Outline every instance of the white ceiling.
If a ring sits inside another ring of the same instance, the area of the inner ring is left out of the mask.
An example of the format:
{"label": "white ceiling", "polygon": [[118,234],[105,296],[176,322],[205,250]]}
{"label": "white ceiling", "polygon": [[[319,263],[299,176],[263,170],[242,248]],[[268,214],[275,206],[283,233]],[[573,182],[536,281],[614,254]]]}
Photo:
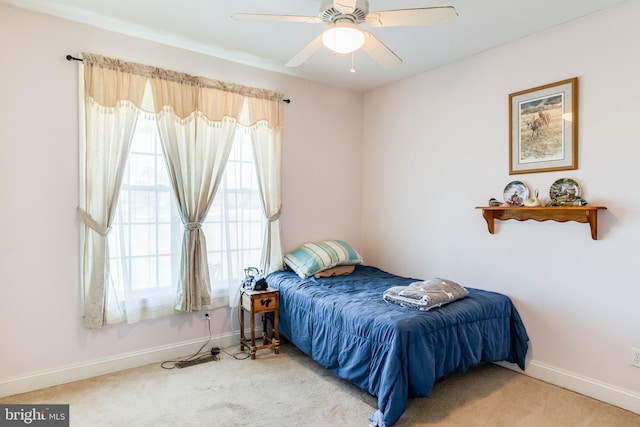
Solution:
{"label": "white ceiling", "polygon": [[[317,16],[321,0],[0,0],[0,2],[57,16],[113,31],[207,54],[232,61],[342,87],[365,91],[447,64],[622,3],[633,0],[370,0],[370,11],[454,5],[459,16],[453,24],[437,26],[372,28],[361,24],[403,59],[403,63],[391,70],[384,70],[361,50],[354,55],[356,73],[350,73],[351,55],[332,56],[324,47],[298,68],[288,68],[283,65],[322,32],[324,24],[310,24],[278,22],[235,21],[230,17],[235,13],[254,13]],[[532,52],[531,61],[544,58],[544,50]]]}

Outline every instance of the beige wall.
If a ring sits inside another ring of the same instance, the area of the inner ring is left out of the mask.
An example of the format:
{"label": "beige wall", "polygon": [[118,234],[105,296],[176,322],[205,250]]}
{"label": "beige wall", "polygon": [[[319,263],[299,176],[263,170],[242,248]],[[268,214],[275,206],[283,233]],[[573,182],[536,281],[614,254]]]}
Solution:
{"label": "beige wall", "polygon": [[[282,238],[286,250],[307,241],[340,237],[360,247],[361,141],[361,117],[363,95],[216,59],[207,56],[135,39],[59,19],[0,5],[0,55],[3,59],[0,71],[0,249],[0,395],[22,391],[26,387],[39,386],[126,367],[132,364],[156,362],[159,358],[189,354],[200,347],[200,341],[208,336],[205,322],[197,315],[183,315],[131,325],[110,326],[97,331],[85,329],[80,316],[79,265],[79,224],[74,215],[78,202],[78,64],[66,61],[65,55],[86,51],[236,83],[280,91],[293,101],[284,107],[283,193]],[[237,342],[229,336],[232,322],[237,324],[237,312],[219,308],[212,313],[212,332],[221,344]]]}
{"label": "beige wall", "polygon": [[[364,120],[363,234],[366,260],[389,270],[422,278],[437,276],[450,278],[467,286],[495,290],[511,296],[520,311],[531,338],[529,373],[597,397],[613,397],[640,413],[640,369],[630,366],[632,347],[640,348],[640,289],[637,270],[640,235],[640,199],[634,193],[640,179],[638,134],[640,57],[636,54],[639,35],[640,2],[635,1],[450,65],[366,94]],[[515,175],[508,174],[508,94],[576,76],[579,80],[579,170]],[[581,183],[587,201],[609,207],[599,215],[599,241],[592,241],[587,224],[526,221],[497,222],[495,235],[488,234],[487,226],[476,206],[485,205],[491,196],[502,200],[504,187],[512,180],[522,180],[548,200],[551,183],[562,177],[571,177]]]}

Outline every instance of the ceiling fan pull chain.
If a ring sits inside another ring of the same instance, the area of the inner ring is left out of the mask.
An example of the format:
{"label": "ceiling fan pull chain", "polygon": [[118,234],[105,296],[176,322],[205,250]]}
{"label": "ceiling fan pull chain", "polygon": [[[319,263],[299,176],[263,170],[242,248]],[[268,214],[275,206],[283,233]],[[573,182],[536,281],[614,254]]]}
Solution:
{"label": "ceiling fan pull chain", "polygon": [[354,62],[355,52],[352,52],[351,55],[352,56],[351,61],[351,67],[350,71],[351,73],[355,73],[356,69],[355,71]]}

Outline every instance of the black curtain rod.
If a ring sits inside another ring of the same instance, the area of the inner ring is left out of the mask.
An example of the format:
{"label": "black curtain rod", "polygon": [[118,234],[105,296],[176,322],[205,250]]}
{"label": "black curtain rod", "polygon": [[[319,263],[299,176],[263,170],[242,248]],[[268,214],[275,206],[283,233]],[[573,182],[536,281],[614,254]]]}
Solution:
{"label": "black curtain rod", "polygon": [[[68,54],[67,56],[66,54],[66,59],[69,61],[78,61],[82,62],[82,59],[80,58],[78,58]],[[289,99],[283,99],[282,101],[288,104],[292,101]]]}

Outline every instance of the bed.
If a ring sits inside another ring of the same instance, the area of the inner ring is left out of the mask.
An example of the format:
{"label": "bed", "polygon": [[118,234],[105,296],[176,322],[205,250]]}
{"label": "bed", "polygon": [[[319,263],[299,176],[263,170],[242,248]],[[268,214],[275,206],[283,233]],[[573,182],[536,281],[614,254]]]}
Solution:
{"label": "bed", "polygon": [[370,418],[373,426],[388,427],[396,423],[405,410],[410,398],[430,396],[435,381],[452,372],[465,372],[470,368],[483,362],[505,361],[515,363],[524,370],[529,337],[515,307],[507,296],[493,292],[465,287],[469,293],[466,297],[438,308],[422,311],[383,301],[384,291],[395,286],[406,286],[417,280],[392,274],[372,266],[356,265],[352,274],[322,278],[302,278],[292,271],[280,271],[272,273],[267,277],[268,286],[279,290],[279,332],[308,356],[337,376],[354,384],[377,398],[379,407]]}

